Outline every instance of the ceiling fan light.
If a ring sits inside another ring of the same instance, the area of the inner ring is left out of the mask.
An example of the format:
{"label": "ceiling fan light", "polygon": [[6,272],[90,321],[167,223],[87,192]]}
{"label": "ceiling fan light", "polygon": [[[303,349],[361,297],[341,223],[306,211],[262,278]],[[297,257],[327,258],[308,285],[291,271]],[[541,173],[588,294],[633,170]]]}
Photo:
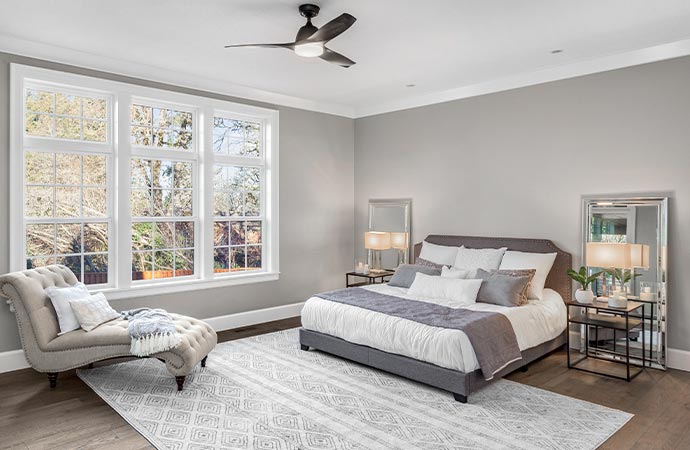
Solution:
{"label": "ceiling fan light", "polygon": [[319,43],[308,43],[296,45],[294,50],[297,55],[304,57],[317,57],[322,55],[324,51],[323,45]]}

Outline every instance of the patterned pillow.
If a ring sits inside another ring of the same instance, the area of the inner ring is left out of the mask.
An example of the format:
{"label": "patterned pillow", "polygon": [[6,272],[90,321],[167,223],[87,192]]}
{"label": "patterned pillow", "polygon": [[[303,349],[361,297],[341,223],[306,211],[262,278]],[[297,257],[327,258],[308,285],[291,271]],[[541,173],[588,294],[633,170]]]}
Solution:
{"label": "patterned pillow", "polygon": [[74,313],[82,328],[87,332],[92,330],[104,323],[120,317],[120,314],[109,305],[106,298],[103,293],[98,293],[86,298],[70,301],[70,305]]}
{"label": "patterned pillow", "polygon": [[438,264],[419,257],[418,256],[414,264],[421,266],[429,267],[441,270],[444,266],[443,264]]}

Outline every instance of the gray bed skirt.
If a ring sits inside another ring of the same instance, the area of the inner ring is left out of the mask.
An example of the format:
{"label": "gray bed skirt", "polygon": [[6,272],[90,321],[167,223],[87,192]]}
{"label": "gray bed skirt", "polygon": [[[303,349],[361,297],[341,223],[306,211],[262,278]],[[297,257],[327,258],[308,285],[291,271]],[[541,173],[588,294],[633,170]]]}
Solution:
{"label": "gray bed skirt", "polygon": [[[416,381],[421,382],[451,392],[458,401],[465,403],[470,393],[476,391],[490,382],[485,380],[480,369],[470,373],[461,372],[403,356],[386,352],[362,345],[355,344],[333,336],[301,328],[299,332],[301,348],[305,350],[312,348]],[[494,380],[502,377],[565,345],[566,341],[565,331],[557,338],[521,352],[522,359],[507,366],[495,375]]]}

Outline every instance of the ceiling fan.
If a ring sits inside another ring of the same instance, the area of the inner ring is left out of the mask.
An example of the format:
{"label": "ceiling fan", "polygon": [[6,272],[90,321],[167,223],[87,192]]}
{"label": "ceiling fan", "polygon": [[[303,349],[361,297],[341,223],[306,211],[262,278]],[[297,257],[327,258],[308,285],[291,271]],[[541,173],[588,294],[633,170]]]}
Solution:
{"label": "ceiling fan", "polygon": [[303,4],[299,6],[299,13],[307,19],[307,23],[299,29],[294,42],[286,43],[249,44],[228,45],[224,48],[244,47],[283,48],[294,51],[298,55],[304,57],[318,57],[328,62],[347,68],[355,64],[355,62],[344,56],[327,48],[325,44],[340,35],[353,25],[356,20],[355,16],[345,13],[318,28],[312,24],[311,19],[317,16],[320,10],[319,6],[312,4]]}

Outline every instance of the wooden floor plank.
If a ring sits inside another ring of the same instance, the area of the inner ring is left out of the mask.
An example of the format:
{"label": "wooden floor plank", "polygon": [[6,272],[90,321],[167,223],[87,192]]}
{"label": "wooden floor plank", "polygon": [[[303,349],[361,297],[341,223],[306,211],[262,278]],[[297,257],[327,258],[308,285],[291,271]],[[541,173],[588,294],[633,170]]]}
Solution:
{"label": "wooden floor plank", "polygon": [[[146,440],[77,377],[73,370],[59,375],[57,389],[49,389],[46,375],[27,369],[0,375],[3,394],[0,398],[0,449],[99,449],[136,450],[153,448]],[[599,448],[608,450],[633,449],[684,450],[690,448],[690,373],[673,370],[664,371],[648,370],[630,383],[567,369],[565,352],[559,351],[531,364],[528,371],[511,373],[507,379],[636,414],[632,420]],[[220,332],[219,341],[228,341],[296,327],[300,325],[299,317]]]}

